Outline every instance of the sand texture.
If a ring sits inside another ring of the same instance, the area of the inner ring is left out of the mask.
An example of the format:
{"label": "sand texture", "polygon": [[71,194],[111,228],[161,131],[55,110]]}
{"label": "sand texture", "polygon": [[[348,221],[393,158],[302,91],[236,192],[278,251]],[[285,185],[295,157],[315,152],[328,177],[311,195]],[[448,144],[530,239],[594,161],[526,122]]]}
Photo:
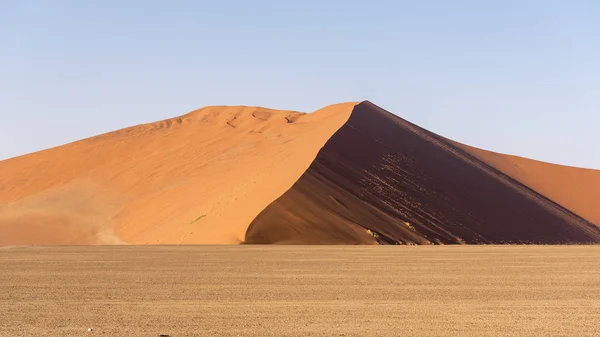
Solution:
{"label": "sand texture", "polygon": [[157,336],[161,334],[175,336],[498,336],[599,336],[600,329],[600,247],[590,246],[266,246],[237,245],[233,246],[141,246],[65,247],[31,247],[0,250],[0,336]]}

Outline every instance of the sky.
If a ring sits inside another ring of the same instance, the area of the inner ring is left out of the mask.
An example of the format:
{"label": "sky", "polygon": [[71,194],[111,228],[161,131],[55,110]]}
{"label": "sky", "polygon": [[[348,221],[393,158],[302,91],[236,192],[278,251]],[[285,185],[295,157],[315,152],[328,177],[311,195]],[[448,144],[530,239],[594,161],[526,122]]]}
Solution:
{"label": "sky", "polygon": [[333,103],[368,100],[399,116],[446,137],[481,148],[557,163],[600,169],[600,1],[507,0],[495,1],[382,1],[324,0],[282,1],[122,1],[0,0],[0,160],[133,125],[174,117],[207,105],[249,105],[309,112]]}

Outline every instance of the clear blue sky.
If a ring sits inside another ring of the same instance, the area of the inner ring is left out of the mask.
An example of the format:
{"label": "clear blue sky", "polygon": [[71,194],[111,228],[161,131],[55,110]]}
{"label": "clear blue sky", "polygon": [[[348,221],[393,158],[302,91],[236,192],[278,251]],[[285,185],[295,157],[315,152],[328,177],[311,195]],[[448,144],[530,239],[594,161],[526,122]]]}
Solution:
{"label": "clear blue sky", "polygon": [[564,164],[600,168],[600,1],[507,1],[378,1],[326,0],[283,1],[62,1],[0,0],[0,158],[7,158],[135,124],[176,116],[206,105],[252,105],[308,111],[337,102],[368,99],[398,115],[442,135],[477,147]]}

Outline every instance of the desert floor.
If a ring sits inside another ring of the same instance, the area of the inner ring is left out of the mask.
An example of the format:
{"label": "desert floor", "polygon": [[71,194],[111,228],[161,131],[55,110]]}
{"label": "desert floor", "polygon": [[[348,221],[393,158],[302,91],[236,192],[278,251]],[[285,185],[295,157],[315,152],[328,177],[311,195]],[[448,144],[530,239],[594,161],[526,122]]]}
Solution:
{"label": "desert floor", "polygon": [[157,336],[161,334],[173,336],[537,336],[600,336],[600,246],[414,246],[244,246],[176,246],[10,247],[0,248],[0,336]]}

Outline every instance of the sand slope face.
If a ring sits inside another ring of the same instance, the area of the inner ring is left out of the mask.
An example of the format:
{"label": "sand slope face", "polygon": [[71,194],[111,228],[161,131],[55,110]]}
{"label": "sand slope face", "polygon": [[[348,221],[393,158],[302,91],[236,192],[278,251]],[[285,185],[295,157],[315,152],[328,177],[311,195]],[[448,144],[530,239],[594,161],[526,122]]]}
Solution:
{"label": "sand slope face", "polygon": [[501,154],[483,150],[457,143],[461,148],[490,165],[565,207],[577,214],[599,226],[600,226],[600,170],[585,169],[547,163],[515,156]]}
{"label": "sand slope face", "polygon": [[246,234],[246,242],[251,243],[393,243],[441,244],[460,243],[581,243],[600,242],[600,230],[588,221],[525,185],[454,143],[407,122],[368,102],[363,102],[355,107],[348,121],[328,141],[307,170],[292,188],[271,204],[251,223]]}
{"label": "sand slope face", "polygon": [[143,244],[168,243],[238,243],[243,240],[248,225],[265,207],[291,187],[305,171],[330,136],[346,122],[355,103],[347,103],[328,107],[310,114],[250,107],[207,107],[177,118],[125,129],[47,150],[0,162],[0,244],[104,244],[127,243]]}

